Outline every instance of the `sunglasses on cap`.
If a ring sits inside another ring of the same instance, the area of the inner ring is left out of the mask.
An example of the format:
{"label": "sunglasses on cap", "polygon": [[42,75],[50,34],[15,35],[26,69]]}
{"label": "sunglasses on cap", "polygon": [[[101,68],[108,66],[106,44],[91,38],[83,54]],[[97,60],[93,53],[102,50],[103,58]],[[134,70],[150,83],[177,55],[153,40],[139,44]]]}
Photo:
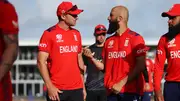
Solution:
{"label": "sunglasses on cap", "polygon": [[67,13],[71,11],[74,11],[78,9],[77,5],[75,5],[67,11],[65,12]]}
{"label": "sunglasses on cap", "polygon": [[96,31],[106,31],[106,28],[101,27],[96,29],[94,30]]}
{"label": "sunglasses on cap", "polygon": [[78,16],[77,14],[72,14],[69,12],[74,11],[78,9],[76,5],[75,4],[72,8],[67,11],[66,10],[66,14],[68,14],[75,18],[79,17]]}

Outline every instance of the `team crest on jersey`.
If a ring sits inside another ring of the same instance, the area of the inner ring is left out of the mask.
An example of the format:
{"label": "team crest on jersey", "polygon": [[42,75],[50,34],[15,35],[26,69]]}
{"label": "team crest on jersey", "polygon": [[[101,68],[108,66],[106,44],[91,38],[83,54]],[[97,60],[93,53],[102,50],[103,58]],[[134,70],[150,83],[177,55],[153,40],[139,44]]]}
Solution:
{"label": "team crest on jersey", "polygon": [[168,44],[168,48],[171,47],[175,47],[176,46],[175,42],[175,38],[173,38]]}
{"label": "team crest on jersey", "polygon": [[62,34],[57,34],[56,37],[56,42],[63,42],[65,40],[62,40]]}
{"label": "team crest on jersey", "polygon": [[124,45],[125,46],[127,47],[129,43],[129,38],[126,38]]}
{"label": "team crest on jersey", "polygon": [[114,40],[111,40],[108,44],[108,48],[113,48]]}
{"label": "team crest on jersey", "polygon": [[75,33],[73,33],[74,39],[76,41],[78,41],[77,37]]}

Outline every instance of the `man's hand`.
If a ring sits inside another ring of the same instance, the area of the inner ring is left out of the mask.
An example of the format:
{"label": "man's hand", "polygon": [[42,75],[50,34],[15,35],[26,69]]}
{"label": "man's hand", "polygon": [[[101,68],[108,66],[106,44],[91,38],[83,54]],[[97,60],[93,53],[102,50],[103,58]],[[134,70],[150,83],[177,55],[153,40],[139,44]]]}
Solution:
{"label": "man's hand", "polygon": [[52,84],[51,86],[47,87],[48,95],[49,99],[53,101],[60,101],[59,94],[57,93],[64,93],[61,91]]}
{"label": "man's hand", "polygon": [[128,77],[127,75],[125,78],[124,78],[119,82],[113,85],[112,89],[113,93],[117,94],[121,91],[122,87],[126,84]]}
{"label": "man's hand", "polygon": [[164,96],[163,98],[162,91],[160,89],[159,91],[155,91],[155,97],[156,101],[164,101]]}
{"label": "man's hand", "polygon": [[92,59],[95,53],[94,52],[92,53],[90,49],[88,47],[84,47],[86,48],[83,48],[83,54],[87,57],[91,59]]}
{"label": "man's hand", "polygon": [[144,91],[149,91],[150,90],[150,86],[149,83],[145,83],[144,87]]}

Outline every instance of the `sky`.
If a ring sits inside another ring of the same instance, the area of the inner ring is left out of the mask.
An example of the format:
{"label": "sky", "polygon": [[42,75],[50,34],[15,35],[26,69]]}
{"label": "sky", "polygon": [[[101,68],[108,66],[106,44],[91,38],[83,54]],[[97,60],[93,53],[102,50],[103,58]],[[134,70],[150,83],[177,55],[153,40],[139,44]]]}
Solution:
{"label": "sky", "polygon": [[[167,22],[168,18],[165,18],[161,17],[161,13],[167,11],[171,8],[173,4],[178,3],[180,3],[180,0],[64,0],[66,1],[70,1],[77,5],[78,7],[79,8],[84,10],[84,12],[80,14],[77,23],[78,24],[74,27],[77,29],[81,32],[83,42],[85,41],[89,41],[94,42],[94,35],[93,37],[94,27],[98,24],[104,24],[107,28],[108,26],[108,22],[107,18],[109,15],[111,10],[113,6],[121,5],[126,6],[129,10],[129,20],[128,25],[131,30],[135,31],[143,36],[146,42],[149,41],[158,41],[160,37],[161,36],[165,33],[167,32],[168,28]],[[20,30],[19,35],[20,40],[28,40],[30,41],[39,40],[44,30],[56,24],[58,21],[56,14],[56,10],[58,5],[63,1],[61,0],[9,0],[15,7],[18,14]]]}

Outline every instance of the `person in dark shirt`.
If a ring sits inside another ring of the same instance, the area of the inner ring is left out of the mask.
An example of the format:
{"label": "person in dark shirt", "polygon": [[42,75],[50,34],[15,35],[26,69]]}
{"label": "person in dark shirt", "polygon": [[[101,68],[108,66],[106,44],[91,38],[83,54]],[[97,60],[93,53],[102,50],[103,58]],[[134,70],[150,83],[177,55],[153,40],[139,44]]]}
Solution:
{"label": "person in dark shirt", "polygon": [[95,27],[94,34],[96,41],[94,44],[88,47],[86,47],[83,49],[84,57],[84,62],[87,69],[86,68],[87,77],[85,85],[86,87],[87,93],[87,97],[86,101],[106,101],[107,99],[106,94],[106,90],[104,86],[104,66],[102,62],[102,55],[101,57],[102,49],[104,44],[106,32],[106,29],[104,25],[103,25],[100,24]]}

